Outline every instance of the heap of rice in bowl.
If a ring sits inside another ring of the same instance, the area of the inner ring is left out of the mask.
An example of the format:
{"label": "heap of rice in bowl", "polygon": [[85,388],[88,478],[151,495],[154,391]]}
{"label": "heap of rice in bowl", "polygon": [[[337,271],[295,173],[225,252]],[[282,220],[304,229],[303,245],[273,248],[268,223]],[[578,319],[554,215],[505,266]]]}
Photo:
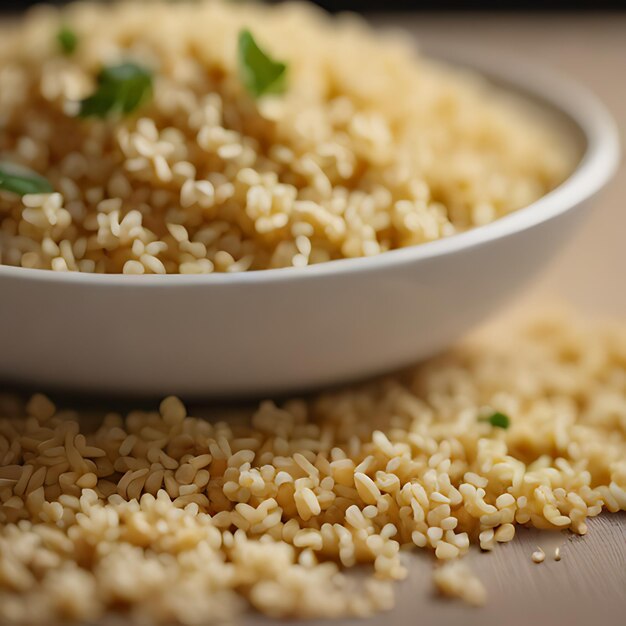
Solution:
{"label": "heap of rice in bowl", "polygon": [[[73,4],[60,13],[48,7],[35,10],[18,25],[5,28],[0,38],[0,263],[31,268],[104,273],[212,273],[308,265],[341,258],[374,255],[391,249],[427,242],[487,223],[531,203],[559,184],[571,172],[576,156],[549,123],[479,76],[423,59],[403,37],[378,37],[355,18],[332,19],[301,4],[272,7],[216,2],[168,3]],[[98,96],[112,97],[108,90],[130,67],[137,79],[123,106],[99,107]],[[15,166],[42,177],[24,186],[23,179],[3,187],[3,172],[12,175]]]}

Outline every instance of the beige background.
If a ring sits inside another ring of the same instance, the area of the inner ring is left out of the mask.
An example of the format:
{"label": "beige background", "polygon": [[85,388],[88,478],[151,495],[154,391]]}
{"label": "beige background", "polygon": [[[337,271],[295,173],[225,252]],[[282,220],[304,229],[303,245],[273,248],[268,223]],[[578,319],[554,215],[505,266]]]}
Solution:
{"label": "beige background", "polygon": [[[581,538],[558,534],[550,536],[523,529],[511,544],[500,546],[492,553],[471,553],[469,562],[488,588],[489,602],[485,608],[473,609],[458,603],[438,599],[433,595],[430,558],[425,555],[410,556],[411,572],[409,579],[397,585],[397,609],[367,621],[348,620],[340,624],[372,624],[440,626],[550,625],[589,626],[596,623],[606,626],[626,626],[626,514],[601,517],[591,521],[588,536]],[[588,16],[442,16],[377,17],[378,23],[401,24],[416,33],[425,48],[430,44],[440,47],[443,40],[522,56],[564,72],[584,83],[601,97],[612,112],[620,127],[622,145],[626,145],[626,15]],[[623,161],[614,181],[594,206],[585,227],[530,290],[518,299],[510,309],[513,313],[526,305],[549,299],[565,300],[588,314],[626,317],[626,169]],[[545,548],[549,558],[541,565],[534,564],[530,557],[538,544]],[[559,563],[550,558],[560,541],[563,558]],[[272,623],[268,620],[252,619],[250,623]]]}

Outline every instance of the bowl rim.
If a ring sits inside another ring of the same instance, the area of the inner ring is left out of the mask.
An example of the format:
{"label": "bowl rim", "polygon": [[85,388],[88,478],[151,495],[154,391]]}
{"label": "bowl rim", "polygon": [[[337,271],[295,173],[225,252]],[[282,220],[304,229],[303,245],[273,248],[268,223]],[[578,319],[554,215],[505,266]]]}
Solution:
{"label": "bowl rim", "polygon": [[141,275],[82,273],[25,268],[0,264],[0,277],[32,281],[83,284],[94,286],[123,286],[135,289],[159,286],[191,286],[265,284],[279,281],[310,280],[328,276],[381,270],[451,254],[474,248],[537,226],[573,209],[593,196],[605,186],[616,172],[620,161],[619,133],[615,122],[603,103],[583,85],[557,72],[516,57],[465,46],[453,50],[437,46],[427,57],[478,73],[508,91],[520,94],[522,98],[538,103],[541,108],[550,109],[576,126],[584,138],[586,147],[576,168],[561,184],[534,202],[494,221],[441,239],[387,251],[374,256],[338,259],[300,268],[292,267],[232,273]]}

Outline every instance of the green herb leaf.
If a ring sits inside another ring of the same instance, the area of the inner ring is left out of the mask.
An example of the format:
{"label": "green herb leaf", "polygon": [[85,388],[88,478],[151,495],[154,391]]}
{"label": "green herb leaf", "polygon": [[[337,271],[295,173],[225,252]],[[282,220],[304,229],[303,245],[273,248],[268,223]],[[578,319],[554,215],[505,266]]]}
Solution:
{"label": "green herb leaf", "polygon": [[239,69],[242,81],[250,94],[256,98],[269,93],[283,93],[287,87],[285,79],[287,67],[285,63],[274,61],[264,51],[260,49],[249,30],[242,30],[239,35],[238,46]]}
{"label": "green herb leaf", "polygon": [[98,117],[103,118],[113,114],[128,114],[146,102],[152,93],[152,75],[150,71],[134,63],[126,63],[115,66],[111,66],[103,68],[97,78],[98,87],[92,95],[81,101],[79,117]]}
{"label": "green herb leaf", "polygon": [[506,414],[499,412],[495,412],[490,415],[485,417],[479,418],[479,421],[489,422],[492,426],[504,429],[508,429],[510,425],[510,418]]}
{"label": "green herb leaf", "polygon": [[28,194],[51,193],[54,189],[47,179],[27,168],[10,163],[4,163],[0,162],[0,189],[14,193],[22,196]]}
{"label": "green herb leaf", "polygon": [[62,26],[57,35],[57,40],[62,50],[65,55],[70,55],[74,53],[78,44],[78,37],[76,33],[67,26]]}

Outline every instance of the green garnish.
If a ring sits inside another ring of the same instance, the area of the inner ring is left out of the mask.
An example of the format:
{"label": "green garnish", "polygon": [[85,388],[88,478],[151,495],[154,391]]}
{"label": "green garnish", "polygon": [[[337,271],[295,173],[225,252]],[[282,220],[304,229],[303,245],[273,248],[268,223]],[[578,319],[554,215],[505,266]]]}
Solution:
{"label": "green garnish", "polygon": [[251,95],[256,98],[269,93],[279,94],[284,92],[286,88],[285,80],[287,67],[284,63],[273,60],[258,46],[253,36],[249,30],[243,30],[239,32],[238,48],[239,70],[242,81]]}
{"label": "green garnish", "polygon": [[74,53],[78,44],[78,37],[76,33],[67,26],[62,26],[57,35],[57,40],[62,50],[65,55],[70,55]]}
{"label": "green garnish", "polygon": [[146,102],[152,93],[152,72],[136,64],[129,62],[118,65],[106,67],[102,69],[97,78],[97,89],[93,94],[80,102],[79,117],[98,117],[103,118],[112,114],[128,114]]}
{"label": "green garnish", "polygon": [[510,425],[510,418],[506,414],[499,412],[495,412],[488,416],[479,418],[479,421],[489,422],[492,426],[504,429],[508,429]]}
{"label": "green garnish", "polygon": [[49,193],[53,192],[53,188],[47,179],[27,168],[10,163],[0,163],[0,189],[20,195],[32,194]]}

